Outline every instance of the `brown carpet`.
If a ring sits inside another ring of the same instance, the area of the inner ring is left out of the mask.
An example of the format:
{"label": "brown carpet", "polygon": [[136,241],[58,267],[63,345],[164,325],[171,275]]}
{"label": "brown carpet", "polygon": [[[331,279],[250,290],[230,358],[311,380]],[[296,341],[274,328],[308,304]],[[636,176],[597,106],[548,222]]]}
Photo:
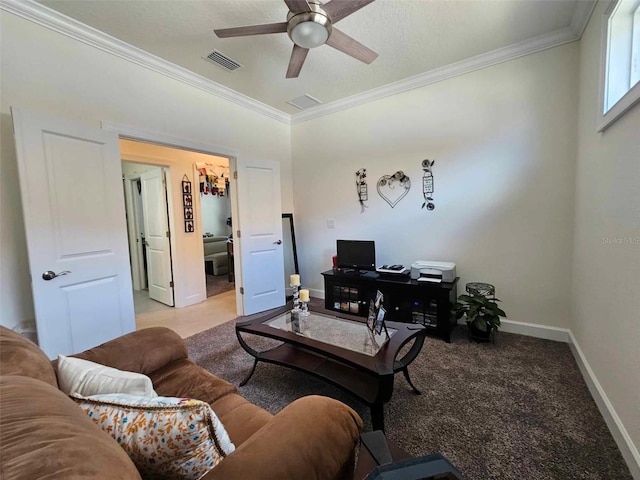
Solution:
{"label": "brown carpet", "polygon": [[[393,397],[385,407],[386,436],[415,457],[440,451],[470,480],[499,479],[563,480],[586,479],[631,479],[630,473],[583,380],[567,344],[499,332],[496,345],[471,343],[466,339],[466,327],[462,326],[454,331],[452,343],[428,337],[421,353],[409,368],[413,382],[424,394],[415,396],[401,374],[396,376]],[[352,406],[364,418],[366,431],[371,429],[369,410],[365,405],[340,390],[306,374],[282,367],[260,363],[248,384],[238,390],[244,397],[274,414],[295,399],[308,394],[321,394],[336,398]],[[254,359],[239,346],[232,321],[188,338],[187,343],[190,356],[207,370],[237,385],[250,370]],[[256,338],[249,343],[260,350],[273,345],[268,339]]]}
{"label": "brown carpet", "polygon": [[235,288],[235,282],[228,282],[228,276],[227,274],[215,276],[206,274],[207,297],[214,296],[226,292]]}

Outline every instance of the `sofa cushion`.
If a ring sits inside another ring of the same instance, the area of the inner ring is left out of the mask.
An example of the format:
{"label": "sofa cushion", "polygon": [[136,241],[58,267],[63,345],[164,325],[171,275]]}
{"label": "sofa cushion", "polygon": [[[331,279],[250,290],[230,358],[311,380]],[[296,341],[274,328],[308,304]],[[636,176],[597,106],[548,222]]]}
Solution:
{"label": "sofa cushion", "polygon": [[273,418],[272,414],[257,406],[251,403],[238,394],[233,393],[222,397],[211,405],[225,427],[235,445],[238,446],[242,444],[265,425]]}
{"label": "sofa cushion", "polygon": [[172,362],[187,358],[188,353],[184,342],[176,332],[166,327],[151,327],[130,333],[71,357],[83,359],[129,372],[136,372],[148,375]]}
{"label": "sofa cushion", "polygon": [[0,375],[19,375],[34,378],[45,382],[57,388],[57,381],[56,376],[49,359],[39,347],[22,335],[0,326]]}
{"label": "sofa cushion", "polygon": [[220,398],[228,394],[238,392],[235,386],[219,378],[203,369],[190,360],[186,359],[174,362],[150,374],[155,390],[159,395],[196,398],[211,404]]}
{"label": "sofa cushion", "polygon": [[76,393],[85,396],[100,394],[119,393],[146,396],[156,396],[151,380],[148,376],[138,373],[120,370],[82,359],[58,355],[57,373],[59,387],[65,394]]}
{"label": "sofa cushion", "polygon": [[78,406],[62,392],[47,383],[31,378],[19,376],[2,376],[0,380],[0,439],[0,476],[5,480],[18,480],[44,478],[52,480],[119,479],[133,480],[141,478],[135,466],[121,447],[107,434],[94,424]]}
{"label": "sofa cushion", "polygon": [[128,454],[145,478],[170,478],[189,480],[197,480],[214,467],[235,450],[234,446],[219,419],[208,404],[199,400],[170,397],[145,397],[123,394],[94,395],[87,398],[73,393],[72,397],[97,425],[112,436]]}

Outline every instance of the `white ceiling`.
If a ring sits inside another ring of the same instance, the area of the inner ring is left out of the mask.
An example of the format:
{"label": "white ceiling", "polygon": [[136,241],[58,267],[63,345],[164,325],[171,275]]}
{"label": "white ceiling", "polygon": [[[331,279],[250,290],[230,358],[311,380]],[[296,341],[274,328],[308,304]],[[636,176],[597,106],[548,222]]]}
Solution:
{"label": "white ceiling", "polygon": [[[286,113],[292,114],[300,111],[285,102],[304,94],[309,94],[326,104],[505,47],[568,28],[581,0],[378,0],[341,21],[336,27],[380,54],[371,65],[364,64],[326,45],[311,50],[298,78],[286,79],[285,74],[293,46],[286,33],[222,39],[216,38],[212,29],[285,21],[288,10],[283,0],[44,0],[39,3],[121,40]],[[216,49],[244,66],[230,73],[203,58]]]}

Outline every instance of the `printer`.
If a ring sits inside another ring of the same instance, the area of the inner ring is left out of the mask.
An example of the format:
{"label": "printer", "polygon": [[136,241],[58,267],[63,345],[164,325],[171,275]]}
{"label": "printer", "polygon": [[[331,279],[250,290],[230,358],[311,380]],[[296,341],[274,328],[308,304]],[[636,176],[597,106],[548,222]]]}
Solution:
{"label": "printer", "polygon": [[456,277],[456,264],[451,262],[427,261],[423,260],[419,260],[411,263],[411,279],[419,281],[424,281],[438,283],[442,282],[449,283],[454,282]]}

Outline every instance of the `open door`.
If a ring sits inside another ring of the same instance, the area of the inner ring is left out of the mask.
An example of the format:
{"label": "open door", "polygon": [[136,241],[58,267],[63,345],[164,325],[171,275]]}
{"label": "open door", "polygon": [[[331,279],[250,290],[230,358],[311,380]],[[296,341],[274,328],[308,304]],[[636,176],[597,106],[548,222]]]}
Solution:
{"label": "open door", "polygon": [[13,120],[33,296],[39,345],[49,357],[81,351],[135,330],[135,322],[127,240],[118,138],[116,134],[55,117],[12,107]]}
{"label": "open door", "polygon": [[140,174],[142,203],[146,250],[148,289],[150,298],[170,306],[174,306],[174,294],[173,289],[169,225],[165,174],[164,170],[158,167]]}
{"label": "open door", "polygon": [[244,315],[248,315],[284,305],[285,299],[284,269],[282,231],[280,175],[279,163],[271,161],[243,161],[237,160],[237,193],[239,216],[239,228],[234,225],[234,244],[240,244]]}

